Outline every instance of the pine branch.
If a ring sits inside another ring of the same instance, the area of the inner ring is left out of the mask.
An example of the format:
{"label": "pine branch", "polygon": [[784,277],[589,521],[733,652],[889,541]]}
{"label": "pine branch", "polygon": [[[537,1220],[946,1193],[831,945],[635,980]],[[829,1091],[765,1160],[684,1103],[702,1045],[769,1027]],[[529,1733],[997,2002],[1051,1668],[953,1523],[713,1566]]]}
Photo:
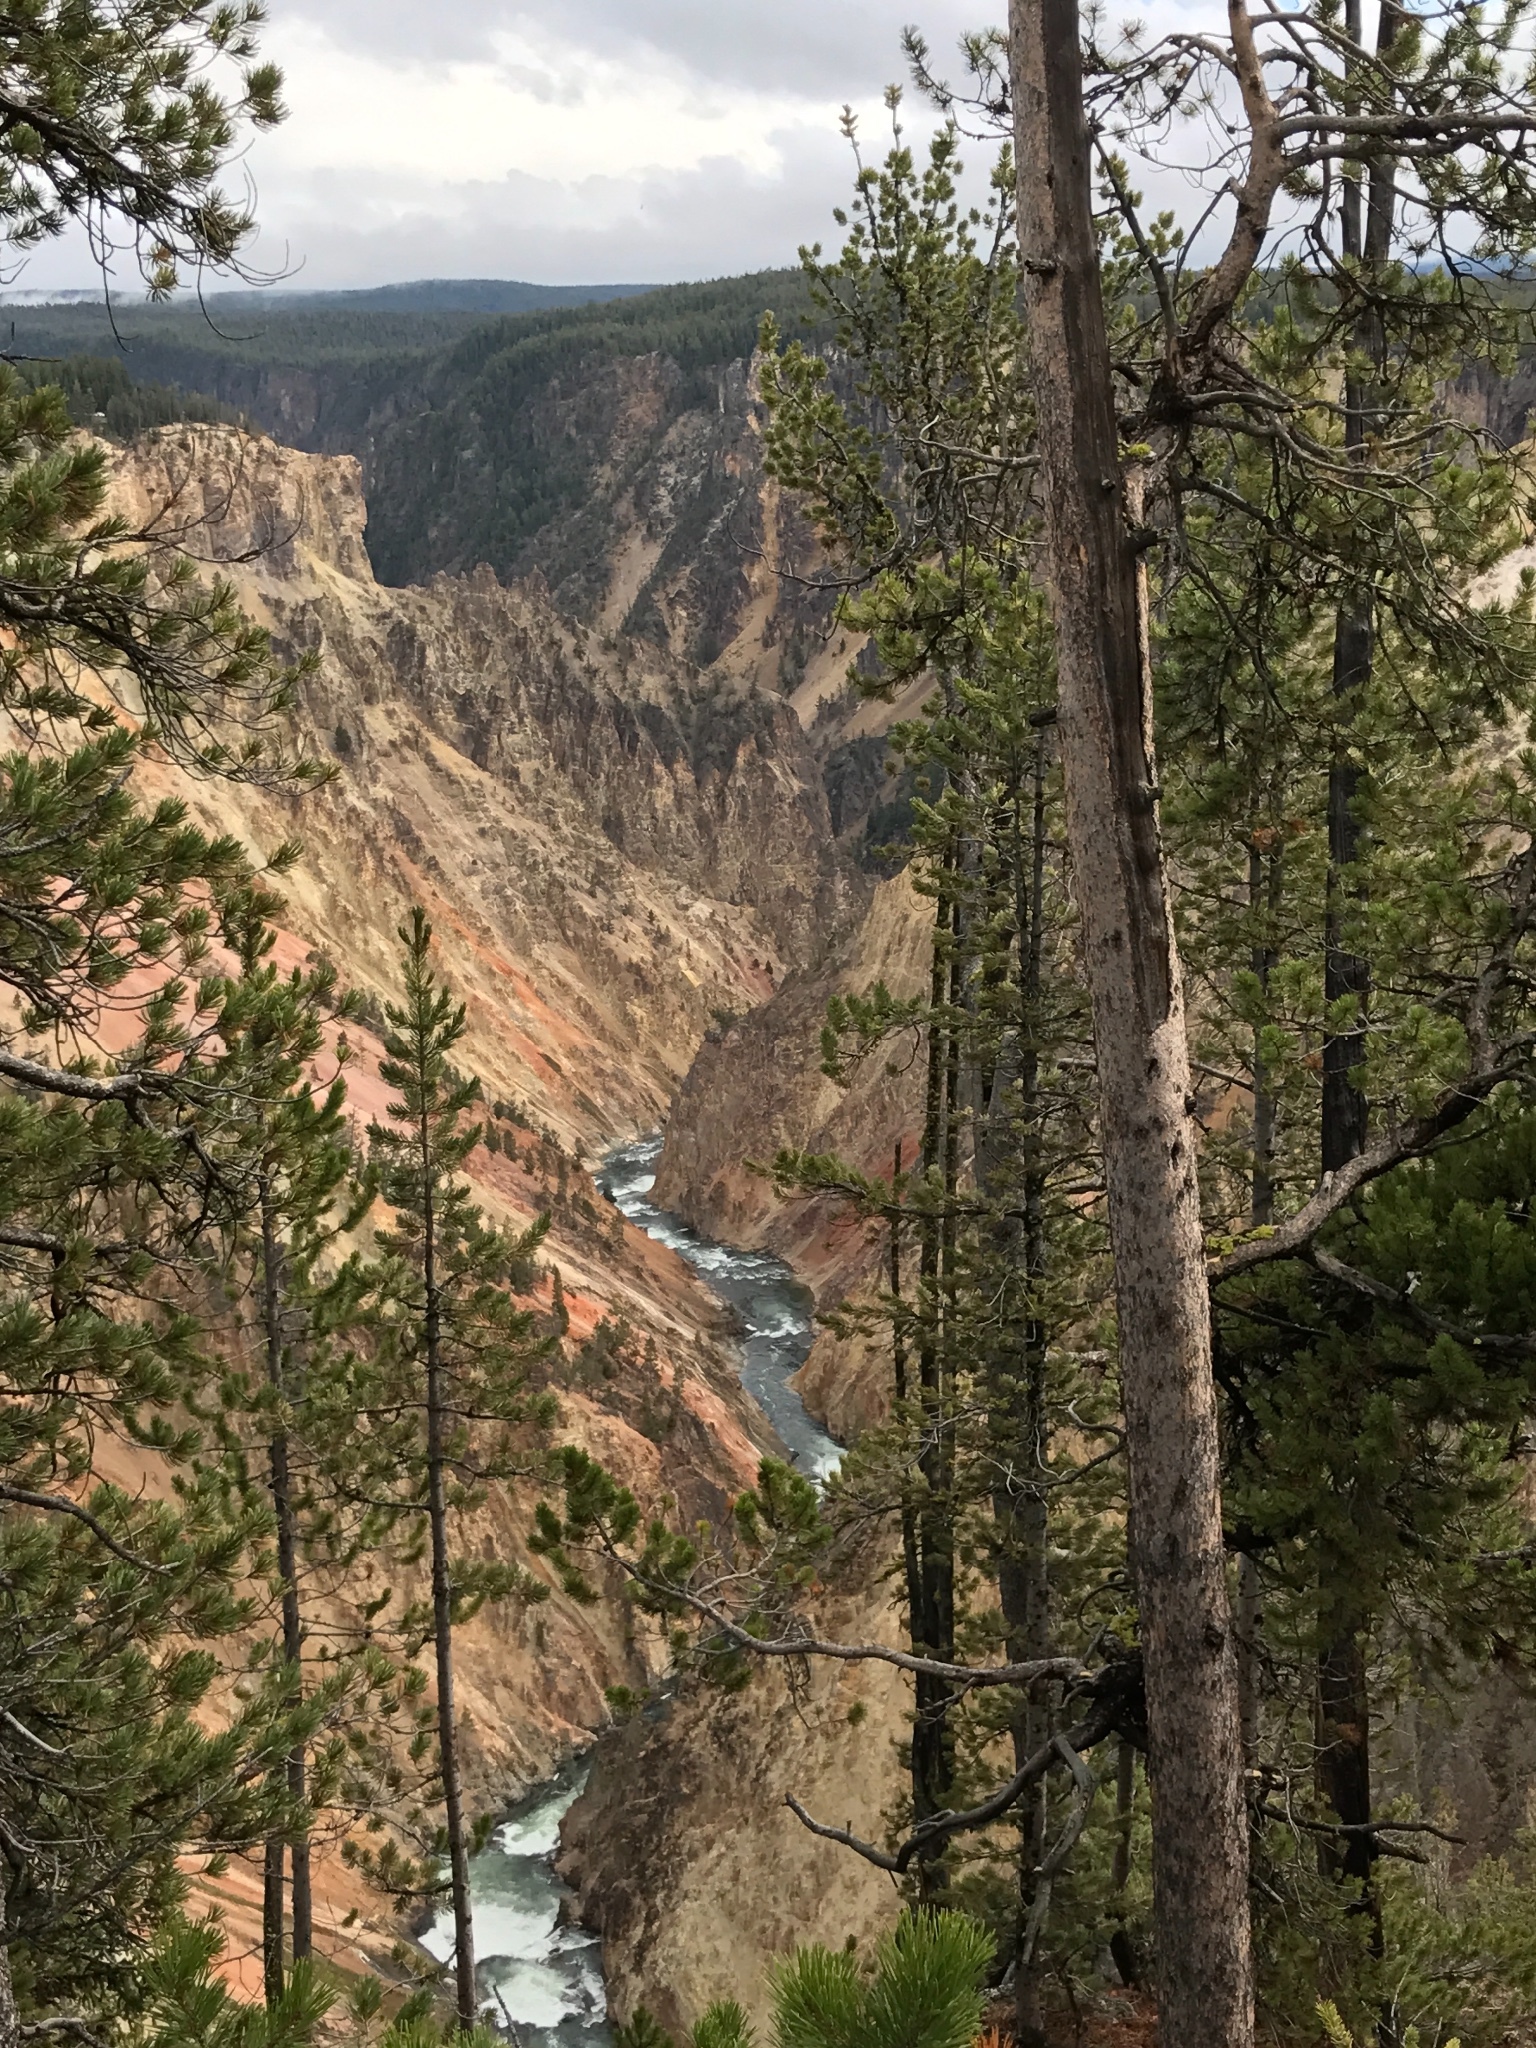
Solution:
{"label": "pine branch", "polygon": [[18,1505],[67,1516],[76,1519],[89,1528],[102,1544],[122,1561],[142,1571],[160,1574],[169,1571],[169,1566],[157,1565],[136,1555],[117,1542],[96,1517],[86,1508],[66,1496],[44,1494],[0,1482],[0,1499]]}
{"label": "pine branch", "polygon": [[1305,1255],[1318,1272],[1393,1309],[1433,1334],[1446,1336],[1469,1349],[1498,1352],[1519,1357],[1536,1357],[1536,1336],[1478,1332],[1452,1322],[1421,1306],[1407,1290],[1395,1288],[1349,1265],[1314,1244]]}
{"label": "pine branch", "polygon": [[1207,1266],[1209,1284],[1214,1287],[1267,1263],[1306,1254],[1313,1238],[1365,1186],[1412,1159],[1423,1157],[1469,1118],[1501,1084],[1525,1077],[1526,1067],[1511,1060],[1470,1076],[1445,1093],[1435,1110],[1424,1117],[1388,1128],[1344,1165],[1327,1176],[1304,1206],[1265,1236],[1242,1243]]}

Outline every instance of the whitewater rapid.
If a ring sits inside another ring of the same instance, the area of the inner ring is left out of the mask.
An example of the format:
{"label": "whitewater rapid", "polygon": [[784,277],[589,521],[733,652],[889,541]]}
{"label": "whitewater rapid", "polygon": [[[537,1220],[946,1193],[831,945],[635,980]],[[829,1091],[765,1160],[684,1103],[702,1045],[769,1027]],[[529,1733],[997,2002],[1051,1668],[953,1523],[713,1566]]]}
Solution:
{"label": "whitewater rapid", "polygon": [[[484,1852],[470,1863],[479,1985],[499,2030],[524,2048],[610,2048],[599,1940],[578,1927],[560,1924],[561,1906],[568,1894],[554,1870],[561,1821],[585,1785],[586,1767],[579,1760],[525,1797],[496,1831]],[[788,1381],[807,1355],[814,1333],[812,1297],[782,1261],[768,1254],[739,1251],[707,1239],[649,1200],[663,1139],[656,1134],[614,1149],[596,1177],[597,1185],[629,1221],[682,1256],[735,1312],[740,1327],[736,1343],[742,1384],[768,1418],[796,1465],[817,1481],[837,1467],[843,1450],[811,1417]],[[451,1911],[444,1908],[421,1943],[437,1960],[446,1961],[454,1948]]]}

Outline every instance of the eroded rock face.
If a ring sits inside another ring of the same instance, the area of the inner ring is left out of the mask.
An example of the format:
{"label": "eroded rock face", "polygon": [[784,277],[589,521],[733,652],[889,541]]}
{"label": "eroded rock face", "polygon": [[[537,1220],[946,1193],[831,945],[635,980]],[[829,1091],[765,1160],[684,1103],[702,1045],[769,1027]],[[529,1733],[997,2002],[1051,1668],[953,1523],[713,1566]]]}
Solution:
{"label": "eroded rock face", "polygon": [[[352,459],[303,455],[226,428],[171,428],[118,460],[118,504],[225,573],[286,654],[319,656],[301,694],[294,745],[333,764],[331,784],[302,800],[253,786],[198,782],[161,763],[146,770],[146,794],[181,794],[201,825],[237,833],[257,854],[300,837],[276,954],[284,968],[323,951],[349,984],[382,1003],[397,990],[398,930],[415,900],[432,916],[443,975],[469,1007],[463,1063],[482,1078],[494,1138],[468,1164],[486,1207],[516,1224],[552,1209],[545,1259],[560,1270],[570,1327],[557,1389],[563,1437],[591,1449],[646,1502],[671,1494],[686,1517],[719,1516],[774,1440],[739,1386],[719,1306],[683,1262],[624,1223],[583,1172],[608,1143],[656,1124],[714,1015],[759,1004],[790,969],[820,957],[857,907],[835,849],[818,770],[792,710],[740,680],[706,679],[662,649],[570,625],[537,584],[508,590],[487,570],[402,590],[380,588],[370,570],[359,468]],[[540,1607],[488,1609],[460,1634],[458,1665],[468,1779],[482,1805],[502,1803],[544,1776],[606,1721],[605,1686],[644,1683],[658,1667],[620,1598],[580,1607],[557,1591]],[[340,1961],[380,1954],[398,1930],[330,1855],[317,1864],[320,1928]],[[527,1562],[534,1492],[495,1495],[460,1533],[470,1547]],[[376,1032],[362,1028],[349,1086],[359,1124],[384,1112]],[[222,1890],[237,1948],[259,1908],[259,1875],[237,1867]],[[582,1361],[603,1317],[632,1329],[611,1371]]]}
{"label": "eroded rock face", "polygon": [[307,856],[289,892],[295,932],[333,955],[352,981],[385,993],[392,985],[395,930],[413,899],[437,918],[447,972],[470,1003],[473,1054],[489,1089],[525,1101],[559,1132],[588,1141],[656,1121],[713,1015],[761,1002],[789,969],[821,957],[853,905],[835,850],[819,771],[790,708],[747,683],[701,676],[657,647],[571,626],[536,586],[505,589],[488,570],[399,591],[378,586],[368,566],[359,466],[349,457],[308,456],[221,428],[172,428],[147,438],[121,463],[120,497],[139,520],[155,516],[200,557],[222,565],[287,655],[316,654],[319,670],[304,687],[299,740],[338,771],[329,791],[304,805],[220,785],[192,791],[202,814],[269,846],[299,831]]}
{"label": "eroded rock face", "polygon": [[[823,1663],[765,1669],[741,1693],[725,1694],[696,1685],[607,1738],[598,1750],[589,1789],[566,1819],[559,1870],[574,1889],[578,1917],[602,1934],[611,2011],[625,2020],[643,2003],[672,2030],[686,2030],[715,1999],[738,1998],[765,2039],[768,2031],[767,1972],[773,1961],[810,1942],[840,1948],[851,1935],[864,1949],[893,1918],[899,1903],[888,1876],[844,1848],[808,1833],[784,1802],[794,1794],[814,1816],[880,1841],[896,1782],[895,1749],[905,1730],[906,1698],[898,1674],[886,1665]],[[876,1560],[868,1558],[845,1567],[867,1590],[826,1599],[817,1620],[844,1641],[895,1640],[889,1589],[875,1586]]]}

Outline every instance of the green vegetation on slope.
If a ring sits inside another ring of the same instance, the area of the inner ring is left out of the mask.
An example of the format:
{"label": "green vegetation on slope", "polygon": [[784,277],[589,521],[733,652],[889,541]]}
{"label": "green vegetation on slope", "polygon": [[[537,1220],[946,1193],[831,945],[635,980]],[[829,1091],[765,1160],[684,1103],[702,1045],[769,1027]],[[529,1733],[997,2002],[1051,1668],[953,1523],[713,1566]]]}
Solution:
{"label": "green vegetation on slope", "polygon": [[[19,308],[12,319],[15,349],[42,358],[68,359],[121,357],[128,378],[206,396],[292,446],[357,454],[365,463],[371,504],[370,549],[381,580],[401,584],[485,562],[507,577],[531,568],[530,542],[587,503],[617,426],[632,458],[644,458],[685,410],[723,399],[728,366],[751,357],[761,316],[770,309],[793,332],[809,303],[799,272],[767,272],[708,283],[671,286],[602,303],[565,305],[487,320],[473,312],[376,303],[373,295],[262,305],[255,294],[213,308],[219,329],[196,306],[141,306],[109,318],[103,307]],[[646,386],[646,403],[628,413],[619,366],[656,359],[628,380]],[[576,555],[593,551],[585,532],[572,540]]]}

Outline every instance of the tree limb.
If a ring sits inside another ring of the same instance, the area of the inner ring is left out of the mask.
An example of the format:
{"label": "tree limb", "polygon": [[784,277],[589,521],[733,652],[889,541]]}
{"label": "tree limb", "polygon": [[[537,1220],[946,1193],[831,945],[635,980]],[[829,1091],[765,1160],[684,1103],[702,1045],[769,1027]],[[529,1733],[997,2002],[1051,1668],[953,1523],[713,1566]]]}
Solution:
{"label": "tree limb", "polygon": [[1098,1781],[1067,1737],[1058,1734],[1052,1741],[1060,1759],[1072,1773],[1078,1785],[1078,1796],[1056,1843],[1034,1873],[1035,1891],[1017,1960],[1017,1967],[1023,1969],[1031,1963],[1039,1933],[1049,1909],[1054,1877],[1059,1873],[1083,1832],[1098,1788]]}
{"label": "tree limb", "polygon": [[1310,1263],[1323,1275],[1387,1305],[1433,1334],[1446,1336],[1469,1349],[1500,1352],[1521,1357],[1536,1356],[1536,1336],[1475,1332],[1453,1323],[1417,1303],[1411,1293],[1391,1286],[1341,1261],[1315,1245],[1306,1254]]}
{"label": "tree limb", "polygon": [[1427,1117],[1386,1129],[1360,1153],[1326,1177],[1303,1207],[1272,1230],[1268,1236],[1243,1243],[1208,1265],[1208,1280],[1213,1287],[1261,1265],[1303,1253],[1321,1227],[1365,1185],[1412,1158],[1419,1157],[1468,1118],[1501,1083],[1516,1078],[1521,1069],[1503,1064],[1469,1077],[1448,1093]]}
{"label": "tree limb", "polygon": [[46,1092],[94,1102],[136,1099],[147,1091],[149,1077],[139,1073],[129,1073],[109,1079],[100,1079],[49,1066],[0,1048],[0,1077]]}
{"label": "tree limb", "polygon": [[1070,1732],[1054,1734],[999,1790],[968,1810],[936,1814],[915,1827],[893,1856],[843,1829],[834,1828],[814,1819],[793,1795],[786,1795],[785,1803],[809,1831],[847,1847],[877,1867],[898,1875],[906,1873],[914,1857],[958,1834],[987,1826],[1014,1806],[1025,1791],[1055,1766],[1066,1764],[1077,1777],[1080,1765],[1086,1774],[1081,1754],[1114,1731],[1119,1715],[1114,1697],[1101,1698],[1092,1714]]}
{"label": "tree limb", "polygon": [[809,1636],[759,1638],[731,1618],[719,1605],[678,1584],[652,1579],[605,1539],[603,1549],[636,1584],[663,1599],[680,1601],[720,1631],[735,1647],[768,1657],[817,1657],[846,1662],[881,1661],[913,1674],[942,1678],[967,1688],[1005,1685],[1024,1686],[1051,1679],[1079,1684],[1091,1677],[1087,1667],[1078,1658],[1058,1657],[994,1666],[968,1666],[932,1659],[877,1643],[848,1644]]}
{"label": "tree limb", "polygon": [[0,1500],[53,1513],[62,1514],[80,1521],[119,1559],[139,1570],[160,1573],[170,1570],[168,1566],[157,1565],[136,1555],[117,1542],[97,1518],[89,1510],[66,1496],[44,1494],[0,1482]]}

